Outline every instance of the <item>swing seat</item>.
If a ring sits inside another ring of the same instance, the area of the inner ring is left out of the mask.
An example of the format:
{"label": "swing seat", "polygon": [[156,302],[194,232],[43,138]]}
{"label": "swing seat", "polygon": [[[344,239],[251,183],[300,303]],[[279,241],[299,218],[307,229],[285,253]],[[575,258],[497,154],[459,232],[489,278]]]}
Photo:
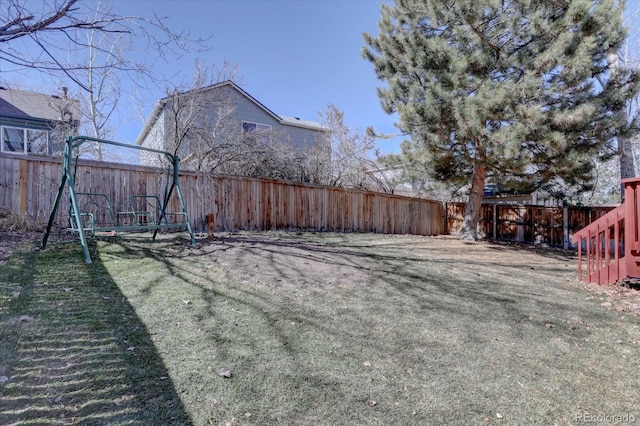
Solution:
{"label": "swing seat", "polygon": [[82,226],[81,232],[77,226],[77,221],[72,209],[70,213],[71,232],[76,233],[82,232],[88,237],[101,236],[112,236],[119,232],[141,232],[183,228],[187,226],[187,215],[183,212],[162,212],[161,203],[159,196],[144,194],[131,196],[127,202],[120,203],[118,209],[114,212],[110,198],[104,193],[75,192]]}

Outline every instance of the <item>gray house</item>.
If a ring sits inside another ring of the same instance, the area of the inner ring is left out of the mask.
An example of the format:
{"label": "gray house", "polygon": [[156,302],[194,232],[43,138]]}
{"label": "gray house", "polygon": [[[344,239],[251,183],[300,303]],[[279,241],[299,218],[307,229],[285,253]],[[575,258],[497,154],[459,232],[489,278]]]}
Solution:
{"label": "gray house", "polygon": [[[144,128],[136,141],[137,145],[171,152],[176,151],[183,160],[183,164],[188,167],[191,157],[201,155],[202,144],[211,144],[211,150],[224,145],[232,148],[233,144],[252,135],[255,141],[270,144],[286,140],[294,149],[303,150],[313,148],[317,140],[325,134],[326,128],[315,122],[279,115],[272,111],[254,98],[232,81],[225,81],[204,88],[180,93],[160,99],[156,104]],[[158,165],[158,157],[142,151],[140,160],[142,165]]]}
{"label": "gray house", "polygon": [[0,87],[0,152],[6,152],[18,154],[41,154],[48,155],[60,153],[66,136],[75,133],[78,127],[80,114],[78,101],[68,98],[65,87],[61,95],[50,95],[34,92]]}

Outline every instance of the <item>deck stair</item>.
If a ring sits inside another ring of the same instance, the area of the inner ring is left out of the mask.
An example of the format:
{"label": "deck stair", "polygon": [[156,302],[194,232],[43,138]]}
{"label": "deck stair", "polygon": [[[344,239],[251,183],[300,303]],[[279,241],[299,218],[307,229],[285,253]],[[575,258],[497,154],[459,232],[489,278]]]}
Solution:
{"label": "deck stair", "polygon": [[640,277],[640,234],[638,217],[640,210],[640,178],[622,179],[624,187],[624,202],[604,216],[572,235],[572,242],[578,246],[578,279],[581,281],[597,283],[601,285],[615,283],[624,279]]}

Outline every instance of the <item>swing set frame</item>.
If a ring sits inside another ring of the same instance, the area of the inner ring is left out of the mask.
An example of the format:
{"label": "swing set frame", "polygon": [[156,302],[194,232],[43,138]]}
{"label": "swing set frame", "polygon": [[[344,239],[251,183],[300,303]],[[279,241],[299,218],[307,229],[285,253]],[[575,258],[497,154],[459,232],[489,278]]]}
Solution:
{"label": "swing set frame", "polygon": [[[42,248],[45,248],[65,189],[68,185],[70,202],[69,210],[70,230],[73,235],[78,236],[82,245],[86,264],[92,263],[88,247],[87,238],[99,235],[114,235],[119,232],[153,232],[153,242],[160,230],[173,230],[184,228],[189,233],[192,245],[196,244],[178,179],[179,171],[179,157],[166,151],[85,136],[70,136],[65,143],[62,178],[43,238]],[[77,191],[75,178],[78,164],[79,147],[88,142],[93,142],[149,152],[163,155],[169,164],[163,196],[143,194],[132,195],[128,201],[122,202],[115,212],[107,194]],[[168,204],[175,191],[180,205],[180,212],[167,212]],[[84,203],[78,201],[83,199]]]}

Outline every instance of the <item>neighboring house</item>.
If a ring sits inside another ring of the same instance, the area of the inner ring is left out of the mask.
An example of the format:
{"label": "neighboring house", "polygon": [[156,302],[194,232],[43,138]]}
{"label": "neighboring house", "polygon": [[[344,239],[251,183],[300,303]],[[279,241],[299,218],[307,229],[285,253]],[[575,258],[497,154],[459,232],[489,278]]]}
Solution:
{"label": "neighboring house", "polygon": [[62,151],[65,137],[76,132],[78,127],[80,114],[78,101],[68,98],[66,87],[60,96],[0,87],[0,151],[5,152],[25,154],[57,154]]}
{"label": "neighboring house", "polygon": [[[186,141],[181,141],[178,153],[188,164],[190,156],[196,155],[188,135],[200,132],[201,138],[214,143],[222,143],[223,138],[227,144],[255,132],[256,141],[268,144],[272,143],[274,137],[287,140],[294,147],[301,150],[310,149],[326,131],[320,124],[295,117],[288,117],[276,114],[230,80],[206,87],[178,94],[160,99],[155,106],[143,130],[136,140],[136,145],[173,152],[176,145],[176,129],[182,134],[186,135]],[[140,162],[144,165],[158,165],[157,156],[142,152]]]}

